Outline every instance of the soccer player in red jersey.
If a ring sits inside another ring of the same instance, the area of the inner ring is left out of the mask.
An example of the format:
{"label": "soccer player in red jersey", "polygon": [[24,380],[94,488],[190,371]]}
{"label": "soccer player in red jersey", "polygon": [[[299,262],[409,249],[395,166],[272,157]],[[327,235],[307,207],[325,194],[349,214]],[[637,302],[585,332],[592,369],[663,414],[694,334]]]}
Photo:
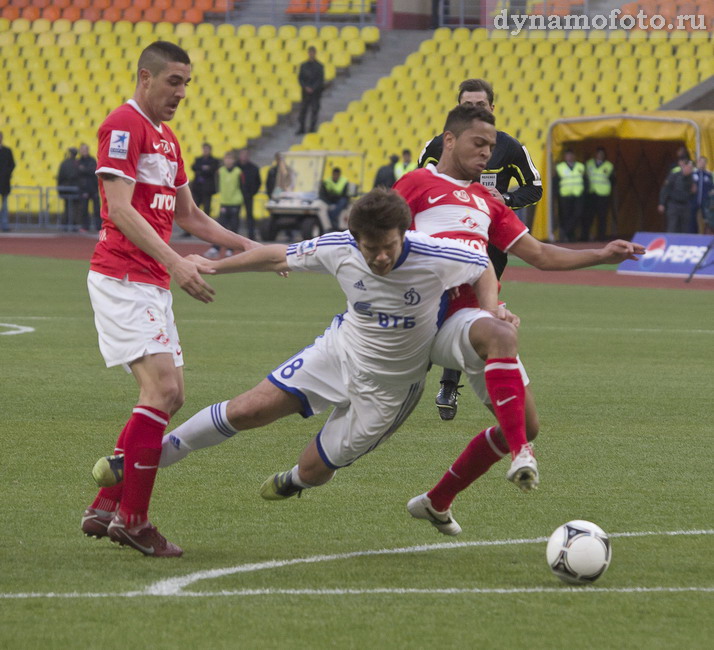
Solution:
{"label": "soccer player in red jersey", "polygon": [[162,437],[171,416],[182,406],[184,399],[183,359],[172,309],[171,278],[192,297],[204,303],[212,302],[214,291],[199,275],[211,271],[200,263],[183,258],[169,246],[174,220],[186,231],[203,240],[242,252],[259,245],[223,228],[196,206],[190,192],[177,137],[165,123],[173,118],[190,82],[191,64],[188,54],[175,44],[158,40],[146,48],[139,57],[137,85],[133,98],[109,114],[98,130],[98,158],[97,171],[102,201],[102,227],[89,269],[88,286],[99,337],[99,346],[107,366],[123,365],[136,379],[140,397],[116,444],[115,452],[126,456],[122,483],[101,490],[83,515],[81,528],[88,536],[105,537],[155,557],[178,557],[183,551],[166,540],[148,520],[148,508],[158,466]]}
{"label": "soccer player in red jersey", "polygon": [[[393,188],[407,200],[413,215],[412,227],[435,237],[446,237],[456,239],[484,252],[489,241],[505,252],[511,253],[542,270],[567,270],[607,263],[617,263],[645,252],[641,246],[621,240],[611,242],[601,249],[573,250],[540,242],[531,236],[526,227],[507,206],[493,198],[487,188],[470,180],[478,177],[488,161],[496,142],[495,118],[490,111],[466,102],[449,112],[444,130],[444,147],[439,163],[406,174]],[[445,322],[437,335],[432,353],[432,361],[436,364],[465,371],[470,384],[483,403],[496,414],[499,425],[480,431],[433,489],[411,500],[407,507],[413,516],[428,520],[443,534],[458,535],[462,530],[452,517],[450,507],[455,497],[510,451],[513,461],[508,476],[512,480],[513,467],[531,467],[534,472],[523,481],[514,480],[523,490],[537,486],[538,475],[530,444],[525,444],[517,425],[521,414],[525,412],[525,435],[529,443],[536,437],[539,428],[537,413],[525,371],[517,358],[484,361],[471,333],[478,303],[469,287],[461,286],[457,297],[450,300]],[[494,378],[507,387],[493,389]],[[512,429],[504,432],[504,418]],[[518,386],[519,369],[523,382]]]}

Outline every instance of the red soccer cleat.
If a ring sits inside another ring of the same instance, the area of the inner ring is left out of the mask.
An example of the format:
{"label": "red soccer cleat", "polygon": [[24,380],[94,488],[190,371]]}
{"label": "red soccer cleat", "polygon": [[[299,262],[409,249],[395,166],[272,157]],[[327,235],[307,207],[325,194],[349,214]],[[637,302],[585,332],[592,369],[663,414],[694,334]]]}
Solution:
{"label": "red soccer cleat", "polygon": [[112,513],[107,516],[102,516],[99,511],[93,508],[89,507],[84,512],[82,516],[81,530],[86,536],[100,538],[108,536],[108,526],[112,520],[114,513]]}
{"label": "red soccer cleat", "polygon": [[184,550],[164,538],[153,525],[148,522],[134,528],[128,528],[124,519],[118,513],[111,521],[107,529],[110,540],[121,545],[127,545],[139,551],[145,555],[155,557],[180,557]]}

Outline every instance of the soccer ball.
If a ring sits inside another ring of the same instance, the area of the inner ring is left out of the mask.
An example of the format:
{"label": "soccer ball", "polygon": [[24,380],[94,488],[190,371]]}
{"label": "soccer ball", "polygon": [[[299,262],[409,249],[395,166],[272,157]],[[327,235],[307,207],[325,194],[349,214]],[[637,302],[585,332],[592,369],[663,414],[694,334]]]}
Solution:
{"label": "soccer ball", "polygon": [[566,583],[580,585],[592,583],[605,573],[611,561],[611,545],[608,535],[596,524],[582,520],[573,520],[557,528],[550,537],[547,544],[546,554],[548,563],[553,573]]}

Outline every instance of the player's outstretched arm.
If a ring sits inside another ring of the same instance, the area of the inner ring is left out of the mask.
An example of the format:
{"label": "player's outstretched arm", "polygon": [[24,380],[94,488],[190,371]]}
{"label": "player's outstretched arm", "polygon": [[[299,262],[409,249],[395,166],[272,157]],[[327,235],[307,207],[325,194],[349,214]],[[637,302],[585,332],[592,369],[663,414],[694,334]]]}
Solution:
{"label": "player's outstretched arm", "polygon": [[184,230],[209,243],[226,247],[239,252],[261,247],[261,244],[226,229],[214,219],[204,213],[196,204],[187,185],[177,189],[175,216],[176,223]]}
{"label": "player's outstretched arm", "polygon": [[489,311],[496,315],[498,311],[498,283],[493,266],[490,262],[488,266],[473,286],[480,307],[485,310]]}
{"label": "player's outstretched arm", "polygon": [[598,249],[587,249],[577,250],[540,242],[529,234],[524,234],[508,251],[540,270],[570,270],[603,264],[610,264],[619,263],[628,259],[638,259],[637,255],[644,255],[644,249],[641,245],[623,240],[616,240],[608,243],[605,247]]}
{"label": "player's outstretched arm", "polygon": [[289,271],[286,255],[287,246],[280,244],[271,244],[250,250],[240,254],[214,261],[209,260],[197,255],[191,255],[185,258],[197,264],[201,264],[217,274],[255,271],[284,273]]}
{"label": "player's outstretched arm", "polygon": [[134,188],[134,184],[114,175],[105,174],[101,176],[107,202],[109,218],[131,242],[154,259],[165,266],[174,281],[185,291],[194,298],[205,303],[212,302],[215,291],[203,279],[200,274],[202,270],[197,264],[182,257],[166,244],[140,213],[131,204]]}

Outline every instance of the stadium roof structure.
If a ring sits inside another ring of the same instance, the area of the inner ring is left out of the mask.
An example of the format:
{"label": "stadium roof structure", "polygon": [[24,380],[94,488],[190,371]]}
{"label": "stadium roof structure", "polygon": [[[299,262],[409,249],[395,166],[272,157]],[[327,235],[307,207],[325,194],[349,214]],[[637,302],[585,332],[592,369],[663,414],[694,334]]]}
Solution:
{"label": "stadium roof structure", "polygon": [[591,157],[599,145],[606,149],[608,157],[615,165],[615,178],[613,209],[616,233],[621,236],[629,236],[639,230],[662,231],[661,216],[656,210],[660,188],[672,166],[676,163],[676,149],[683,144],[692,158],[705,155],[710,161],[714,160],[714,111],[652,111],[648,112],[575,117],[556,120],[549,127],[542,169],[547,170],[544,178],[545,200],[538,204],[532,230],[535,237],[542,240],[553,240],[553,206],[555,202],[552,180],[555,168],[565,148],[572,148],[581,162]]}

